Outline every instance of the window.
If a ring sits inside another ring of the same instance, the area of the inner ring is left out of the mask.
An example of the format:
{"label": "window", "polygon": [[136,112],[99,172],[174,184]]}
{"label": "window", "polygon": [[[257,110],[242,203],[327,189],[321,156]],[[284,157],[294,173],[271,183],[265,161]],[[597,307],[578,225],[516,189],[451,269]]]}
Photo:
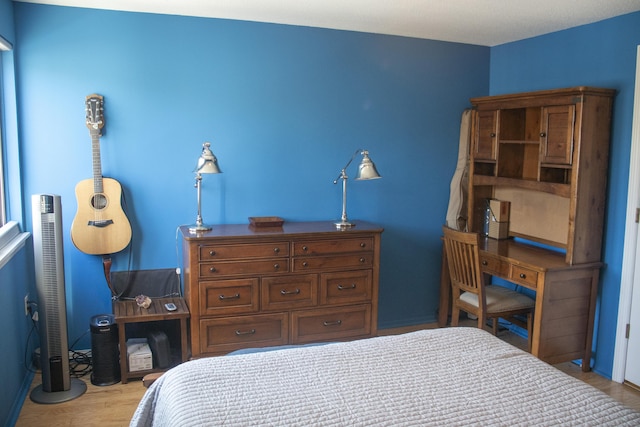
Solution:
{"label": "window", "polygon": [[5,147],[4,143],[3,114],[3,89],[2,68],[3,64],[2,59],[2,52],[0,47],[0,227],[2,227],[7,221],[5,190],[5,178],[4,157]]}
{"label": "window", "polygon": [[4,121],[4,113],[3,109],[4,103],[4,94],[3,87],[4,89],[3,71],[4,67],[3,62],[4,52],[11,50],[12,46],[10,42],[9,42],[0,35],[0,228],[6,224],[7,220],[6,200],[5,171],[6,170],[4,166],[5,158],[4,154],[6,149],[4,138],[5,134],[3,125]]}

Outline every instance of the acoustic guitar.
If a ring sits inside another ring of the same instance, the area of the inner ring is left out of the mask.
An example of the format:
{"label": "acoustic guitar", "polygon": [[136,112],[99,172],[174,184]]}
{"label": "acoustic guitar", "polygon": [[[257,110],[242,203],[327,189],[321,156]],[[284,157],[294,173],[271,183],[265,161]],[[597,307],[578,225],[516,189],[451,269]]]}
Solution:
{"label": "acoustic guitar", "polygon": [[100,255],[117,253],[127,247],[131,239],[132,232],[130,224],[121,206],[122,189],[119,182],[111,178],[104,178],[102,174],[100,156],[100,142],[101,132],[104,125],[103,106],[103,96],[93,94],[86,97],[86,124],[90,132],[92,142],[93,178],[81,181],[76,185],[75,192],[78,206],[76,215],[71,226],[71,237],[74,244],[79,250],[87,254]]}

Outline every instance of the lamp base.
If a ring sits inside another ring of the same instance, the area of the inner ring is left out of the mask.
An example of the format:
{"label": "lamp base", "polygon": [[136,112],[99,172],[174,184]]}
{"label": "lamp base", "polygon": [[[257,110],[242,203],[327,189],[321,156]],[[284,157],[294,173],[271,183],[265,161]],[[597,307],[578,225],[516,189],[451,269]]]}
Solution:
{"label": "lamp base", "polygon": [[195,233],[204,232],[212,230],[212,227],[208,225],[204,224],[194,224],[189,226],[189,232],[191,233]]}
{"label": "lamp base", "polygon": [[354,225],[356,224],[346,221],[342,221],[334,223],[337,229],[348,229],[356,226]]}

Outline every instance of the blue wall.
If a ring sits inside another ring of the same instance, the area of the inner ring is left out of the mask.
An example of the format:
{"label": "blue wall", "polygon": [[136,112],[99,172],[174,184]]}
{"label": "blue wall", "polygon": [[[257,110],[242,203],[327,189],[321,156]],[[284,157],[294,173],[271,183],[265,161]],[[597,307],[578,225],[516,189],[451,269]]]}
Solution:
{"label": "blue wall", "polygon": [[[337,219],[341,211],[341,187],[332,183],[357,147],[368,149],[384,179],[349,183],[348,216],[384,225],[380,293],[379,326],[383,328],[436,320],[440,266],[440,226],[445,218],[450,180],[456,164],[460,117],[470,98],[489,92],[489,48],[462,44],[292,26],[15,3],[16,55],[20,141],[23,158],[24,201],[29,212],[31,193],[61,194],[65,227],[68,231],[76,211],[75,183],[92,176],[90,136],[85,124],[84,97],[94,92],[105,96],[105,134],[101,141],[103,173],[122,182],[134,234],[131,252],[133,270],[178,266],[175,227],[195,221],[196,201],[192,171],[204,141],[210,141],[224,174],[203,178],[203,217],[210,223],[248,223],[248,216],[279,215],[288,221]],[[92,315],[110,311],[110,298],[99,257],[83,254],[73,246],[66,232],[65,255],[70,341],[85,333]],[[113,270],[127,270],[129,253],[117,254]]]}
{"label": "blue wall", "polygon": [[600,22],[492,48],[490,84],[491,95],[582,85],[617,89],[612,125],[611,144],[603,254],[605,266],[601,272],[600,293],[594,345],[595,371],[607,377],[611,376],[613,361],[621,275],[628,183],[636,57],[637,47],[640,43],[640,12]]}
{"label": "blue wall", "polygon": [[0,294],[5,303],[3,308],[0,312],[0,325],[3,325],[2,342],[0,349],[0,378],[2,382],[0,389],[0,425],[11,425],[17,418],[23,401],[30,387],[33,375],[28,368],[31,362],[31,355],[36,346],[37,340],[37,331],[33,330],[33,325],[29,317],[25,316],[23,305],[24,296],[28,293],[35,300],[35,289],[32,285],[33,275],[33,257],[31,247],[31,238],[24,247],[17,252],[9,263],[0,269]]}

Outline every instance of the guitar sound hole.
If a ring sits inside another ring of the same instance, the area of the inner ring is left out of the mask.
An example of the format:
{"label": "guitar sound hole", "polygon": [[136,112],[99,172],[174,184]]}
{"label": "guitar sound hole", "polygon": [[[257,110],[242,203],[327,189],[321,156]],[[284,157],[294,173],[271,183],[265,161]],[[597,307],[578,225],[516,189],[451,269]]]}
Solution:
{"label": "guitar sound hole", "polygon": [[107,205],[107,201],[106,197],[102,194],[95,194],[92,198],[91,203],[92,207],[99,210],[104,209]]}

